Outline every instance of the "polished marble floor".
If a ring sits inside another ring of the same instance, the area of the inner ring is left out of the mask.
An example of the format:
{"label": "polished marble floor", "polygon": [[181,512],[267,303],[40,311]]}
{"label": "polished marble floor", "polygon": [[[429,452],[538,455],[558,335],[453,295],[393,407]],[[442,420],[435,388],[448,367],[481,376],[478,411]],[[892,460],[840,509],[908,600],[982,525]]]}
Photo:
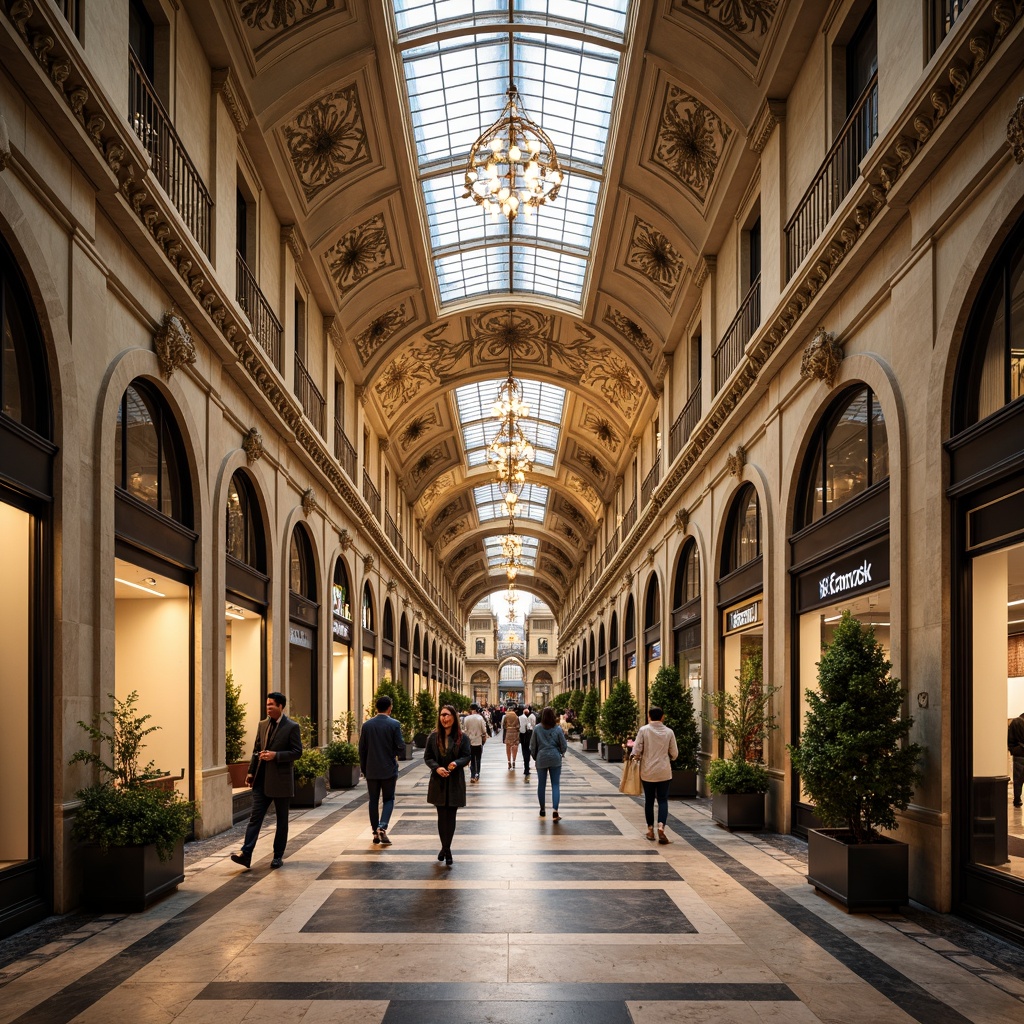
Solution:
{"label": "polished marble floor", "polygon": [[811,891],[792,841],[725,833],[711,822],[705,802],[672,801],[668,846],[645,841],[642,801],[617,794],[618,768],[571,748],[562,773],[561,821],[538,817],[535,780],[507,770],[502,746],[493,740],[486,745],[481,783],[469,787],[469,806],[460,812],[451,869],[438,862],[434,810],[425,802],[427,773],[420,760],[403,765],[389,848],[371,845],[363,788],[332,794],[320,808],[294,813],[284,868],[270,871],[271,836],[263,834],[249,873],[229,861],[239,832],[202,844],[179,891],[141,915],[76,916],[73,931],[5,960],[0,942],[0,1023],[65,1024],[225,1024],[353,1022],[372,1024],[622,1024],[864,1022],[1024,1022],[1024,956],[986,954],[986,934],[914,908],[891,915],[851,915]]}

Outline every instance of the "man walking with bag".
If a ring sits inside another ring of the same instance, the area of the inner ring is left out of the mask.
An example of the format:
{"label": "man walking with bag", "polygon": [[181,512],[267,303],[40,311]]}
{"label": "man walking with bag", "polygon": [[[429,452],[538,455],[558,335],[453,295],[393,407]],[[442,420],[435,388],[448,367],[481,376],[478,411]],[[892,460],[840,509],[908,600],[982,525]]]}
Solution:
{"label": "man walking with bag", "polygon": [[534,728],[536,724],[536,717],[528,705],[527,705],[522,708],[522,712],[519,718],[520,742],[524,765],[524,781],[529,779],[531,772],[530,760],[531,756],[531,742]]}

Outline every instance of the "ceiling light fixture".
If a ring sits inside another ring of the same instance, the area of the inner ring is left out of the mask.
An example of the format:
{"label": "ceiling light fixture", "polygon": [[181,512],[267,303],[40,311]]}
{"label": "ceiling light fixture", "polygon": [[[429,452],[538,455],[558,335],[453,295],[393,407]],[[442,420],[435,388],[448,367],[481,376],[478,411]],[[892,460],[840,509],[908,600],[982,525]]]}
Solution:
{"label": "ceiling light fixture", "polygon": [[166,595],[150,587],[147,587],[121,578],[115,577],[115,582],[117,582],[132,588],[137,589],[153,596],[162,597]]}

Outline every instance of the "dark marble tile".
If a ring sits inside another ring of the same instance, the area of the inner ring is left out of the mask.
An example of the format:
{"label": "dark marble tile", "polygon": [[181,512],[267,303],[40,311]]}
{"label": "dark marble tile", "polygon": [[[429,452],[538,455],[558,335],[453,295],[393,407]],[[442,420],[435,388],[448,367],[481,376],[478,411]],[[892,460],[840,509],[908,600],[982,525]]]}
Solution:
{"label": "dark marble tile", "polygon": [[[306,933],[455,933],[470,930],[491,934],[508,933],[509,923],[502,915],[482,918],[478,912],[481,901],[487,899],[487,890],[473,889],[347,889],[334,891],[301,930]],[[532,914],[524,914],[515,931],[526,934],[604,933],[627,934],[636,931],[640,922],[644,932],[658,934],[695,933],[696,929],[662,890],[575,890],[559,889],[556,900],[539,904]]]}
{"label": "dark marble tile", "polygon": [[[513,833],[518,836],[553,834],[569,836],[584,835],[622,835],[620,829],[612,822],[605,819],[583,818],[572,819],[571,814],[557,823],[551,820],[550,811],[545,819],[537,818],[533,823],[529,820],[504,821],[491,819],[460,818],[457,825],[456,842],[460,835],[478,835],[498,836]],[[395,821],[389,833],[397,844],[401,835],[436,835],[436,818],[410,819],[404,818]]]}
{"label": "dark marble tile", "polygon": [[[461,860],[463,852],[457,845],[452,848],[456,864],[451,870],[437,862],[435,858],[427,854],[422,861],[399,860],[380,857],[361,860],[342,860],[334,862],[319,875],[320,880],[363,879],[382,881],[450,879],[454,881],[486,881],[495,878],[494,855],[488,860],[475,861]],[[670,864],[662,860],[653,860],[648,863],[609,861],[574,862],[520,861],[515,864],[516,881],[546,881],[583,882],[606,881],[655,882],[682,881],[681,877]]]}
{"label": "dark marble tile", "polygon": [[381,1024],[424,1024],[428,1021],[442,1021],[446,1024],[524,1024],[631,1024],[632,1018],[625,1004],[621,1002],[536,1002],[523,1000],[486,1002],[485,1006],[477,1002],[397,1000],[390,1003]]}

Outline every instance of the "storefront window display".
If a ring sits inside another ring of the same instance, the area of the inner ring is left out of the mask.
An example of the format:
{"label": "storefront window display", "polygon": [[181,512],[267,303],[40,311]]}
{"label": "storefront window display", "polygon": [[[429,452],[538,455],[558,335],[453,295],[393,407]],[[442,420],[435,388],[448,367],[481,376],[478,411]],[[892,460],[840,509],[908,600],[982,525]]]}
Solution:
{"label": "storefront window display", "polygon": [[362,594],[361,611],[361,646],[362,688],[364,694],[371,694],[375,692],[379,679],[378,675],[376,618],[372,592],[368,583],[364,583]]}
{"label": "storefront window display", "polygon": [[289,612],[288,681],[289,717],[309,716],[320,728],[318,694],[317,657],[319,606],[317,599],[316,573],[311,542],[302,525],[293,529],[289,554]]}
{"label": "storefront window display", "polygon": [[701,708],[702,657],[701,652],[701,595],[699,557],[696,542],[690,539],[682,548],[677,562],[673,596],[672,620],[674,643],[674,662],[680,674],[680,678],[691,687],[695,708]]}
{"label": "storefront window display", "polygon": [[350,711],[355,711],[355,704],[352,692],[352,641],[353,633],[349,600],[350,585],[348,573],[343,560],[339,557],[335,564],[332,586],[332,652],[331,715],[334,720]]}

